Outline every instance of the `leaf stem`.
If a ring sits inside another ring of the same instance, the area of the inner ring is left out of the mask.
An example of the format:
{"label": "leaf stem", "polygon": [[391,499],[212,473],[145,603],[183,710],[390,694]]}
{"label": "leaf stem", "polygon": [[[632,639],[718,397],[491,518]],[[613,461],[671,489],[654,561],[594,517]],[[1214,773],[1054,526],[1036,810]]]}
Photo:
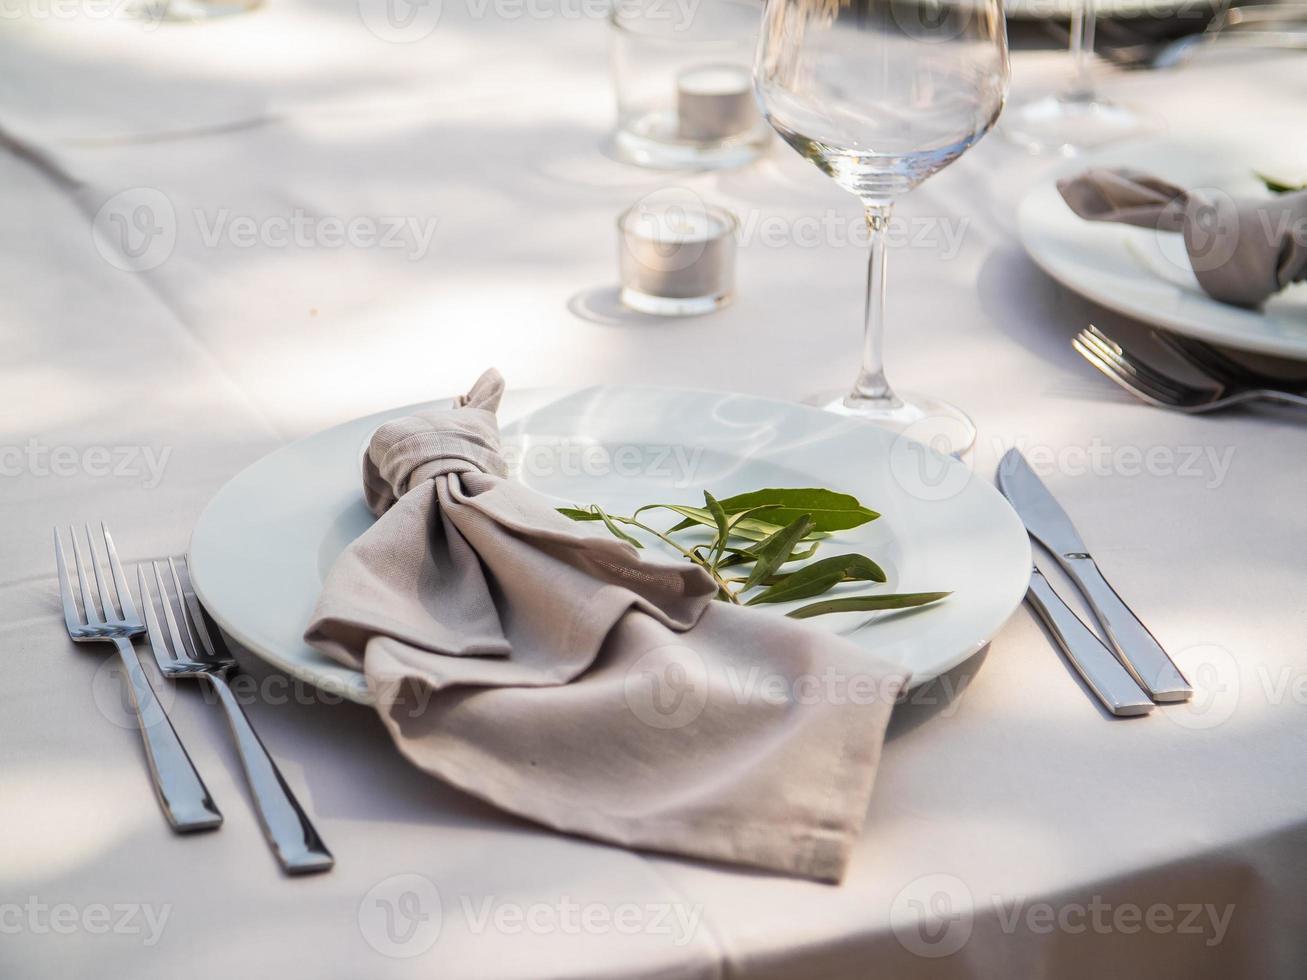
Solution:
{"label": "leaf stem", "polygon": [[706,561],[693,550],[687,550],[667,534],[647,525],[632,517],[622,517],[610,515],[611,519],[640,529],[655,536],[673,548],[690,561],[708,572],[718,586],[721,598],[735,604],[741,604],[738,596],[729,587],[727,581],[720,576],[713,565]]}

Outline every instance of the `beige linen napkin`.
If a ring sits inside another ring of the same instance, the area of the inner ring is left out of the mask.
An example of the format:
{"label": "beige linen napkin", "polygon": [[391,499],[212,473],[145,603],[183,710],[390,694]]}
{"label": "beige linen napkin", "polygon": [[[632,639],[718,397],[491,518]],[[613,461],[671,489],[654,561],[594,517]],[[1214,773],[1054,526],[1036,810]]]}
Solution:
{"label": "beige linen napkin", "polygon": [[1189,192],[1165,181],[1130,169],[1091,168],[1078,176],[1061,179],[1057,185],[1064,200],[1078,216],[1093,221],[1118,222],[1183,234],[1188,257],[1201,287],[1215,299],[1234,305],[1256,307],[1287,285],[1307,278],[1307,192],[1296,192],[1263,199],[1237,199],[1218,192]]}
{"label": "beige linen napkin", "polygon": [[850,642],[777,615],[714,601],[715,585],[702,568],[658,557],[557,514],[554,503],[506,476],[495,415],[504,382],[490,370],[455,409],[428,411],[384,424],[372,438],[365,461],[364,489],[378,521],[344,551],[330,571],[305,639],[332,658],[363,669],[397,747],[417,766],[506,810],[558,829],[624,845],[741,863],[824,880],[839,880],[862,825],[891,707],[907,677]]}

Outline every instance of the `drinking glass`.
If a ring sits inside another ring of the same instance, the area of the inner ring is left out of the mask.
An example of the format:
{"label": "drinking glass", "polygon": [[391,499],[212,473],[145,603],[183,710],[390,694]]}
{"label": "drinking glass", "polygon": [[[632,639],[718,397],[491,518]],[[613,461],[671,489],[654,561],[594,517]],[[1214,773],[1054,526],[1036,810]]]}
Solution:
{"label": "drinking glass", "polygon": [[1097,92],[1089,69],[1094,47],[1096,19],[1096,0],[1073,0],[1070,16],[1070,52],[1073,64],[1072,80],[1062,91],[1012,107],[1004,121],[1003,129],[1008,138],[1034,152],[1052,152],[1068,155],[1135,136],[1152,128],[1150,120],[1133,109],[1106,99]]}
{"label": "drinking glass", "polygon": [[766,119],[785,141],[863,203],[871,238],[861,369],[850,393],[824,404],[830,410],[861,417],[895,431],[908,430],[947,451],[960,454],[974,442],[975,428],[963,411],[938,399],[895,392],[887,381],[882,359],[886,276],[886,238],[895,199],[961,156],[995,124],[1004,103],[1009,77],[1006,26],[999,0],[767,0],[755,66],[755,85]]}

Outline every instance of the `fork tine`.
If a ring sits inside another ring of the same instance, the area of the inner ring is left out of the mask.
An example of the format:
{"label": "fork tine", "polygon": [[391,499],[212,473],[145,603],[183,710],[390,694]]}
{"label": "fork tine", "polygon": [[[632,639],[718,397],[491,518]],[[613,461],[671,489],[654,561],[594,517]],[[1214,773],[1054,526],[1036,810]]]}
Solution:
{"label": "fork tine", "polygon": [[90,524],[86,523],[83,528],[89,552],[89,561],[91,565],[96,589],[103,614],[106,621],[113,621],[119,619],[119,611],[115,606],[112,591],[106,587],[106,583],[101,571],[101,562],[99,552],[95,544]]}
{"label": "fork tine", "polygon": [[1177,399],[1183,398],[1187,393],[1199,391],[1192,386],[1178,379],[1166,375],[1127,351],[1119,344],[1112,340],[1091,324],[1089,330],[1091,342],[1096,341],[1107,357],[1117,362],[1119,366],[1155,387],[1174,393]]}
{"label": "fork tine", "polygon": [[160,568],[160,563],[156,560],[153,565],[169,636],[171,638],[175,655],[179,659],[194,659],[192,654],[178,627],[173,611],[172,602],[169,596]]}
{"label": "fork tine", "polygon": [[58,527],[54,526],[53,533],[60,592],[66,625],[70,631],[78,629],[83,625],[73,594],[68,572],[68,568]]}
{"label": "fork tine", "polygon": [[139,586],[146,628],[150,647],[155,659],[161,670],[166,670],[166,666],[175,658],[170,651],[154,610],[154,601],[145,570],[146,564],[142,563],[137,566]]}
{"label": "fork tine", "polygon": [[183,599],[192,645],[198,654],[202,652],[204,659],[215,660],[220,659],[210,636],[202,609],[192,590],[183,590],[179,576],[176,562],[170,557],[169,562],[178,593]]}
{"label": "fork tine", "polygon": [[1093,366],[1112,381],[1135,397],[1159,407],[1169,407],[1169,403],[1160,401],[1139,387],[1133,379],[1117,370],[1112,364],[1099,355],[1097,351],[1077,337],[1072,342],[1074,348]]}
{"label": "fork tine", "polygon": [[177,601],[176,609],[194,658],[198,660],[204,659],[205,655],[200,646],[197,634],[178,572],[175,560],[170,556],[168,560],[169,569],[174,588]]}
{"label": "fork tine", "polygon": [[1178,403],[1174,392],[1158,388],[1128,369],[1120,360],[1103,354],[1100,349],[1089,346],[1088,350],[1094,355],[1101,370],[1131,392],[1136,396],[1153,404],[1164,407],[1173,407]]}
{"label": "fork tine", "polygon": [[106,547],[110,571],[124,619],[130,621],[138,620],[129,585],[123,570],[111,535],[106,525],[102,521],[101,531]]}
{"label": "fork tine", "polygon": [[1133,388],[1146,391],[1159,401],[1168,404],[1176,404],[1183,398],[1183,392],[1147,370],[1143,370],[1120,352],[1120,348],[1113,344],[1103,342],[1094,336],[1083,331],[1077,339],[1111,367],[1115,372],[1131,380]]}
{"label": "fork tine", "polygon": [[80,547],[77,536],[76,529],[70,526],[69,530],[75,565],[78,573],[79,585],[85,617],[85,621],[89,624],[103,625],[104,621],[96,605],[84,565]]}

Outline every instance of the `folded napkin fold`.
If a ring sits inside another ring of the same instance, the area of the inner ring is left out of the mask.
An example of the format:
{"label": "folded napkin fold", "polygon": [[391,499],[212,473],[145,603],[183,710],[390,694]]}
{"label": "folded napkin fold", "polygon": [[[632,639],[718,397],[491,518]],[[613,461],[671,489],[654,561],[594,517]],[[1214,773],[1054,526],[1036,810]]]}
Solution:
{"label": "folded napkin fold", "polygon": [[907,677],[854,644],[778,615],[716,601],[713,579],[697,565],[656,558],[557,514],[554,503],[507,477],[495,414],[504,386],[497,372],[488,371],[456,407],[389,421],[374,434],[364,462],[364,493],[378,521],[342,553],[330,571],[305,638],[329,657],[364,671],[383,720],[402,753],[420,768],[504,809],[557,829],[623,845],[741,863],[822,880],[839,880],[862,826],[890,710]]}
{"label": "folded napkin fold", "polygon": [[1076,176],[1059,180],[1057,186],[1064,200],[1078,216],[1093,221],[1117,222],[1183,234],[1188,257],[1201,287],[1216,300],[1235,305],[1255,308],[1287,285],[1307,278],[1307,192],[1294,192],[1270,198],[1237,199],[1223,193],[1188,191],[1157,178],[1129,169],[1092,168]]}

